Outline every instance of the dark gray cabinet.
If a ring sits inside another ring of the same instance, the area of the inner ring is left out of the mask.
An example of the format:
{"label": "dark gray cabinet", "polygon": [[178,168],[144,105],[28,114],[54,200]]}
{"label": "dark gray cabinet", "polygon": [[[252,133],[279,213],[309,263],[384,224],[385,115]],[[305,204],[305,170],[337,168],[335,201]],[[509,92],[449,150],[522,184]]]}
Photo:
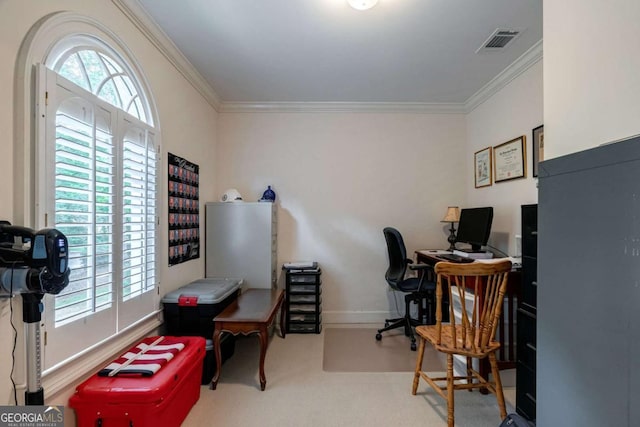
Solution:
{"label": "dark gray cabinet", "polygon": [[[639,426],[640,415],[640,136],[544,161],[539,164],[538,196],[537,345],[536,375],[537,391],[537,425],[594,427],[611,426]],[[593,142],[600,137],[594,134]]]}
{"label": "dark gray cabinet", "polygon": [[517,353],[516,376],[516,412],[532,421],[536,419],[536,368],[537,346],[536,334],[537,314],[537,204],[521,206],[522,238],[522,280],[521,297],[518,305],[517,316]]}

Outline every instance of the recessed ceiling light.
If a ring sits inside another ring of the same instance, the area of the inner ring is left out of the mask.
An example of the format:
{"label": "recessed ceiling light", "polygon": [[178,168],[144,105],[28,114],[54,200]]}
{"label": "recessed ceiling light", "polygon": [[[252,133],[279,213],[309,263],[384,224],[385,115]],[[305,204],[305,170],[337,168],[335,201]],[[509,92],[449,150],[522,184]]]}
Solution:
{"label": "recessed ceiling light", "polygon": [[359,10],[366,10],[371,8],[375,6],[378,2],[378,0],[348,0],[349,5],[353,8]]}

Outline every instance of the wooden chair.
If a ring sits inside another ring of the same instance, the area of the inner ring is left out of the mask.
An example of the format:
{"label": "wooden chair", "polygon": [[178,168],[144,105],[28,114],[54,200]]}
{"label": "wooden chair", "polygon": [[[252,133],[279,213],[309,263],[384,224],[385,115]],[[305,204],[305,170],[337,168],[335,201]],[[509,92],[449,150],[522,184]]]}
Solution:
{"label": "wooden chair", "polygon": [[[497,364],[496,352],[501,344],[494,339],[498,325],[507,284],[507,276],[511,269],[511,261],[505,260],[492,262],[475,262],[466,264],[445,262],[436,263],[435,270],[437,275],[436,296],[436,324],[415,327],[420,338],[412,394],[416,394],[420,378],[424,379],[439,394],[447,400],[448,427],[454,426],[454,390],[480,388],[484,388],[496,395],[501,419],[507,417],[501,381]],[[422,363],[426,342],[434,346],[436,350],[447,354],[447,366],[446,377],[430,377],[422,369]],[[472,359],[483,359],[488,357],[494,379],[490,382],[472,367]],[[454,376],[454,355],[466,357],[466,376]],[[449,324],[442,324],[442,305],[443,289],[447,290],[449,297]],[[461,314],[454,314],[455,301],[459,302]],[[437,384],[444,381],[444,385]]]}

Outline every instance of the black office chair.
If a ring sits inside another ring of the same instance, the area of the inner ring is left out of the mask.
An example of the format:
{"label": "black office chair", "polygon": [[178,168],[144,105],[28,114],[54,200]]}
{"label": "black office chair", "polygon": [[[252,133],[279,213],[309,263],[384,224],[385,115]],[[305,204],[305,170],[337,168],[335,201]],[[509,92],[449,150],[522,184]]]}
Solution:
{"label": "black office chair", "polygon": [[[428,280],[429,276],[434,277],[433,273],[429,275],[427,270],[433,270],[432,266],[425,264],[413,264],[413,261],[406,256],[406,249],[402,236],[398,230],[387,226],[383,231],[388,250],[389,266],[384,277],[392,289],[405,293],[405,313],[403,317],[394,319],[386,319],[384,328],[377,330],[376,340],[382,340],[382,332],[401,327],[404,327],[405,335],[411,338],[411,350],[415,351],[417,347],[413,327],[423,324],[433,324],[435,320],[435,282]],[[410,317],[410,302],[418,303],[420,320]],[[419,271],[418,277],[406,277],[407,267],[412,270]]]}

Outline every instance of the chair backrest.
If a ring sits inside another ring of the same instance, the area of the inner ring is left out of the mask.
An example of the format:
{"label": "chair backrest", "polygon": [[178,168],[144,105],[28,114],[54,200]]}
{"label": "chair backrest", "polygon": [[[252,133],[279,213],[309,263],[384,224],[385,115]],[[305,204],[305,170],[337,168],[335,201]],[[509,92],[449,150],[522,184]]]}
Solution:
{"label": "chair backrest", "polygon": [[392,288],[396,288],[397,284],[404,279],[407,267],[407,258],[405,245],[401,234],[397,229],[390,227],[383,228],[383,233],[386,241],[388,253],[389,265],[385,275],[385,278]]}
{"label": "chair backrest", "polygon": [[[437,275],[436,300],[436,317],[437,343],[442,345],[442,302],[443,288],[448,289],[449,302],[449,324],[453,327],[447,328],[446,333],[452,334],[450,341],[457,351],[472,353],[481,353],[497,345],[494,339],[501,314],[507,283],[508,275],[511,270],[511,262],[506,260],[487,263],[486,262],[463,263],[438,262],[434,268]],[[460,319],[456,318],[453,310],[458,305]]]}

